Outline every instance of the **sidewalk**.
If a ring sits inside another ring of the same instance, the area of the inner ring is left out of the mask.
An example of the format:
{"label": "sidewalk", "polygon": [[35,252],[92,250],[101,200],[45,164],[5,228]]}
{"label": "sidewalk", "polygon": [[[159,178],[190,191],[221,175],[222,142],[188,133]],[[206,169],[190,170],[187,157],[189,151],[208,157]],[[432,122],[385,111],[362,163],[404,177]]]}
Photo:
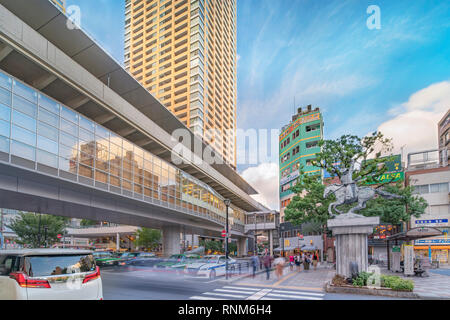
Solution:
{"label": "sidewalk", "polygon": [[385,274],[399,276],[405,279],[412,280],[414,283],[414,293],[418,294],[420,298],[425,299],[450,299],[450,273],[445,274],[441,274],[435,273],[435,271],[448,270],[448,268],[443,268],[441,269],[433,269],[429,270],[429,277],[409,277],[402,274],[389,271],[386,269],[382,269],[382,273]]}
{"label": "sidewalk", "polygon": [[288,265],[284,269],[282,277],[279,280],[275,275],[274,269],[270,273],[270,279],[266,280],[266,274],[265,270],[260,270],[259,269],[254,279],[251,274],[239,277],[234,277],[228,281],[237,285],[261,287],[269,287],[289,289],[310,290],[323,292],[324,284],[332,279],[335,273],[334,269],[323,266],[319,266],[315,271],[312,269],[304,271],[303,268],[299,272],[295,266],[293,271],[291,271]]}

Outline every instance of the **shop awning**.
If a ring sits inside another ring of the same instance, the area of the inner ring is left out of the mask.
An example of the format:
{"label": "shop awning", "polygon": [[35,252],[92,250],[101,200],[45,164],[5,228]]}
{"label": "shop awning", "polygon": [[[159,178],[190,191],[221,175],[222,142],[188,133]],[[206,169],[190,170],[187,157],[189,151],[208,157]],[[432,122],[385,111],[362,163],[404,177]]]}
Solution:
{"label": "shop awning", "polygon": [[439,246],[433,245],[431,246],[414,246],[414,249],[417,250],[428,250],[429,248],[433,250],[450,250],[450,246],[449,245]]}
{"label": "shop awning", "polygon": [[302,251],[314,251],[318,250],[316,246],[307,245],[303,245],[301,248]]}
{"label": "shop awning", "polygon": [[444,233],[440,230],[436,228],[430,227],[416,227],[418,228],[413,228],[405,232],[398,233],[388,237],[384,240],[389,241],[413,241],[413,240],[426,238],[444,235]]}

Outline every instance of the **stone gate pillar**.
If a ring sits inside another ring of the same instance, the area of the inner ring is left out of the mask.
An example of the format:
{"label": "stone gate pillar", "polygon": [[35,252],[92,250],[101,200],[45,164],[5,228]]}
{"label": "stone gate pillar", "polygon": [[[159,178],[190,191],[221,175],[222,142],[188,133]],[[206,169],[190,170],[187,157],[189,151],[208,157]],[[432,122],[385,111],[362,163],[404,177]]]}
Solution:
{"label": "stone gate pillar", "polygon": [[350,263],[355,261],[358,265],[358,270],[359,272],[368,270],[368,234],[372,233],[375,226],[379,225],[380,217],[345,217],[345,214],[334,219],[328,220],[328,228],[332,230],[333,234],[336,238],[336,274],[344,276],[347,278],[351,276]]}

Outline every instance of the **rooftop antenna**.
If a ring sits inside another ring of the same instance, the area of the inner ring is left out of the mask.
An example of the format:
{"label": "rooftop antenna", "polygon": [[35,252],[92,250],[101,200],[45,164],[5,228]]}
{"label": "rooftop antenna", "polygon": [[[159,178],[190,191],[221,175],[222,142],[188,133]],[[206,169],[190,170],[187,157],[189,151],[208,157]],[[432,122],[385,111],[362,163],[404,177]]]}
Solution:
{"label": "rooftop antenna", "polygon": [[294,95],[294,113],[296,113],[296,98]]}

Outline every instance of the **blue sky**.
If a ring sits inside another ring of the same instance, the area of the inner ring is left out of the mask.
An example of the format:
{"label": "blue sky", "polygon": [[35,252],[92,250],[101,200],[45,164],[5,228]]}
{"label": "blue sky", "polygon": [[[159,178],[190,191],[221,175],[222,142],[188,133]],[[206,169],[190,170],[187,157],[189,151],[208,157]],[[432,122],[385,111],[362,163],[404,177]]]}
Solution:
{"label": "blue sky", "polygon": [[[279,129],[289,121],[296,108],[310,104],[323,110],[326,138],[332,139],[346,133],[362,136],[381,127],[393,135],[394,142],[399,148],[406,137],[410,151],[428,143],[435,147],[431,137],[420,145],[414,145],[408,130],[414,130],[414,121],[422,121],[423,116],[417,116],[416,111],[424,112],[432,124],[450,104],[446,93],[450,79],[450,1],[424,0],[373,0],[369,1],[363,0],[238,0],[238,94],[237,117],[238,127],[244,129]],[[124,0],[68,0],[67,5],[76,4],[81,8],[81,24],[118,62],[123,63]],[[366,11],[369,5],[378,5],[381,13],[381,29],[369,30],[365,22],[370,16]],[[411,127],[400,132],[395,131],[402,119],[411,119]],[[244,171],[249,166],[238,166],[239,171]],[[437,132],[437,127],[429,127],[430,132]]]}

